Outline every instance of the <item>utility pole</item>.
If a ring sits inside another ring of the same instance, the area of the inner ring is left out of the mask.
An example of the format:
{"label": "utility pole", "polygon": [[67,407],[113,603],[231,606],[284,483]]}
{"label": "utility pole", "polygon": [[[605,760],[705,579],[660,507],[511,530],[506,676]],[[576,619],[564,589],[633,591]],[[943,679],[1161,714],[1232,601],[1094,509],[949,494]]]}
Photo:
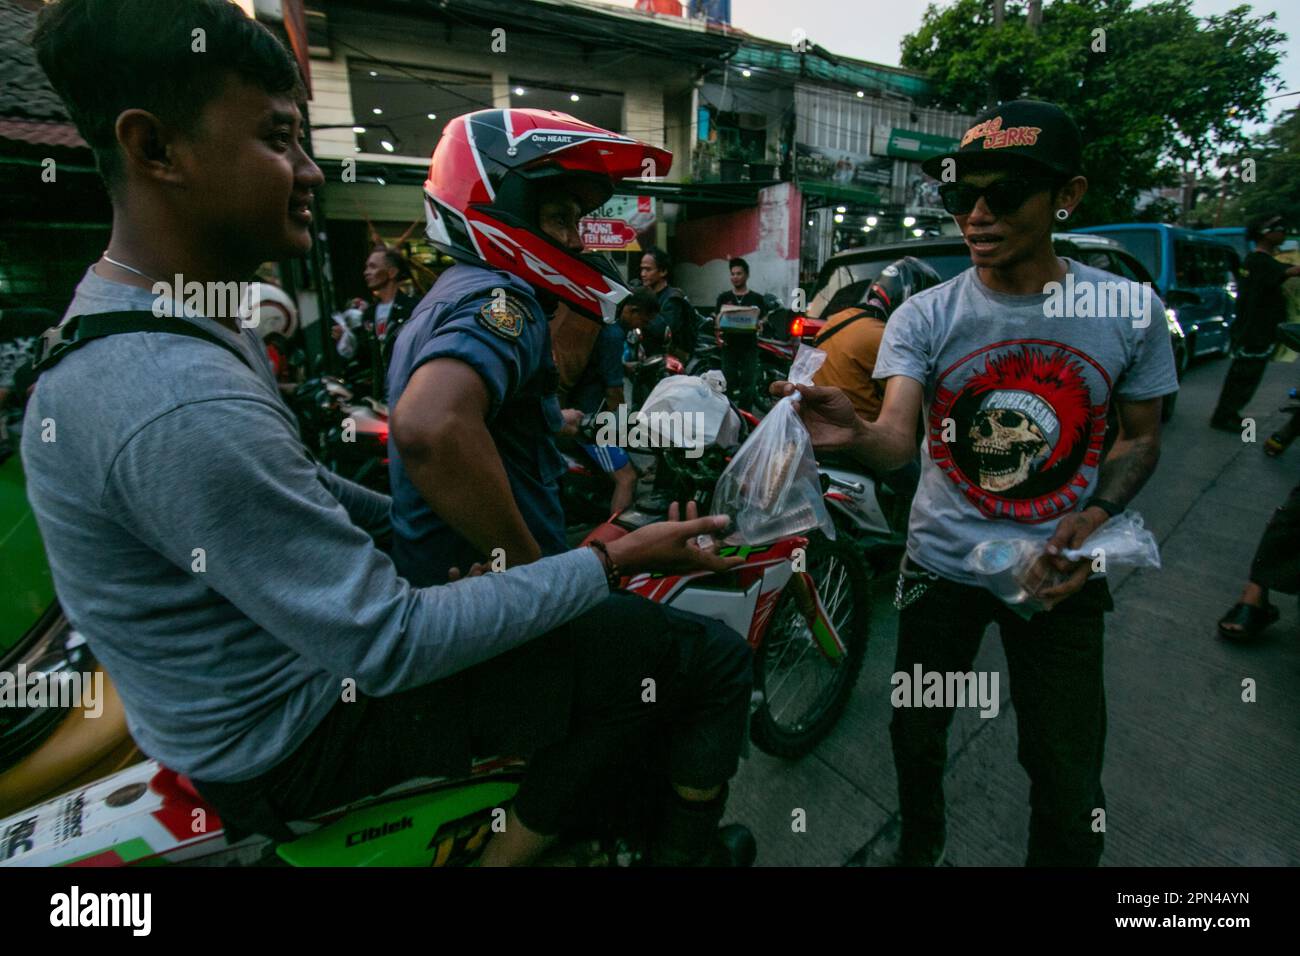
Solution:
{"label": "utility pole", "polygon": [[[993,26],[995,31],[1001,28],[1005,20],[1005,0],[993,0]],[[994,106],[998,100],[998,96],[992,80],[990,79],[986,100],[986,105],[990,107]]]}

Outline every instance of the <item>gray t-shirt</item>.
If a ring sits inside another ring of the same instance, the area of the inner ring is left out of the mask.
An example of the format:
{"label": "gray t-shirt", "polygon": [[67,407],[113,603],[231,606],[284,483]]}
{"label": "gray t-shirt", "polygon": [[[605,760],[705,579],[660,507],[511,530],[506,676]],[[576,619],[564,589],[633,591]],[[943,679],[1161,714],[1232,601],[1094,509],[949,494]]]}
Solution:
{"label": "gray t-shirt", "polygon": [[986,288],[973,267],[951,280],[909,298],[889,319],[873,376],[879,380],[903,374],[926,388],[921,480],[911,508],[907,552],[914,562],[951,580],[977,584],[961,562],[979,541],[1001,538],[1050,538],[1061,516],[1088,500],[1096,483],[1110,401],[1140,401],[1174,393],[1178,385],[1163,303],[1136,284],[1107,272],[1066,259],[1070,274],[1054,295],[1008,296]]}
{"label": "gray t-shirt", "polygon": [[[609,594],[600,559],[583,548],[515,569],[425,590],[410,587],[363,529],[384,523],[390,500],[319,468],[304,451],[293,416],[282,400],[259,338],[195,316],[189,320],[237,346],[256,372],[215,344],[179,335],[128,333],[86,343],[41,376],[25,417],[22,451],[29,491],[64,611],[109,673],[124,703],[130,731],[142,750],[175,770],[207,781],[240,781],[259,775],[292,753],[342,697],[345,677],[363,694],[384,696],[432,682],[509,650],[593,607]],[[88,269],[67,315],[152,308],[150,291],[105,280]]]}

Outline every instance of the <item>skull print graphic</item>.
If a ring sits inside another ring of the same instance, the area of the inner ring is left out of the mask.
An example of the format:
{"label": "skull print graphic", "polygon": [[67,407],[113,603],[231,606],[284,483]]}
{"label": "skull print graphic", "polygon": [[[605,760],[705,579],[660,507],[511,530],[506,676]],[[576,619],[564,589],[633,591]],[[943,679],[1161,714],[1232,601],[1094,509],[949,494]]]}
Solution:
{"label": "skull print graphic", "polygon": [[1057,342],[1019,340],[996,343],[964,357],[940,375],[930,409],[927,442],[931,458],[983,514],[1030,523],[1047,521],[1074,507],[1100,463],[1111,383],[1104,369],[1083,353]]}

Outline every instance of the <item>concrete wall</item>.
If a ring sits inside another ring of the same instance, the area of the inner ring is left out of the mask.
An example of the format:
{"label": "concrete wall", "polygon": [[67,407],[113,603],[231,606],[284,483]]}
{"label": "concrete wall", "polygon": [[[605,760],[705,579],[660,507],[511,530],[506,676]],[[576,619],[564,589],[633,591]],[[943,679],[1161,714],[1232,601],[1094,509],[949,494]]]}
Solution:
{"label": "concrete wall", "polygon": [[758,207],[681,222],[677,227],[675,247],[677,258],[672,279],[684,291],[696,306],[712,308],[719,294],[730,289],[728,259],[734,256],[744,257],[750,265],[750,288],[762,294],[773,294],[789,307],[793,290],[798,287],[801,195],[793,184],[783,183],[760,190]]}

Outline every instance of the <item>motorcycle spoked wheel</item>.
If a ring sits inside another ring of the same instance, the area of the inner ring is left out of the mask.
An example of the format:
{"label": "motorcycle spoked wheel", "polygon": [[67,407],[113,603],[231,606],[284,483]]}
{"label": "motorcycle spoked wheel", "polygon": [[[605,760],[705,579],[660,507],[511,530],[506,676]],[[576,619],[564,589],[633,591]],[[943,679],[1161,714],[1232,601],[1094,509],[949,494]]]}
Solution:
{"label": "motorcycle spoked wheel", "polygon": [[[769,755],[791,759],[804,757],[830,732],[845,708],[864,663],[868,643],[870,611],[870,568],[849,542],[839,538],[833,542],[817,531],[809,535],[807,570],[813,578],[828,615],[846,646],[846,655],[838,665],[829,662],[816,645],[791,588],[787,587],[778,599],[766,637],[755,654],[755,689],[762,692],[763,702],[751,717],[751,740]],[[810,695],[802,692],[810,685],[814,688]]]}
{"label": "motorcycle spoked wheel", "polygon": [[761,417],[767,414],[779,399],[771,394],[770,388],[775,382],[787,379],[789,375],[789,368],[783,370],[773,362],[766,360],[762,360],[756,377],[754,407],[751,411]]}

